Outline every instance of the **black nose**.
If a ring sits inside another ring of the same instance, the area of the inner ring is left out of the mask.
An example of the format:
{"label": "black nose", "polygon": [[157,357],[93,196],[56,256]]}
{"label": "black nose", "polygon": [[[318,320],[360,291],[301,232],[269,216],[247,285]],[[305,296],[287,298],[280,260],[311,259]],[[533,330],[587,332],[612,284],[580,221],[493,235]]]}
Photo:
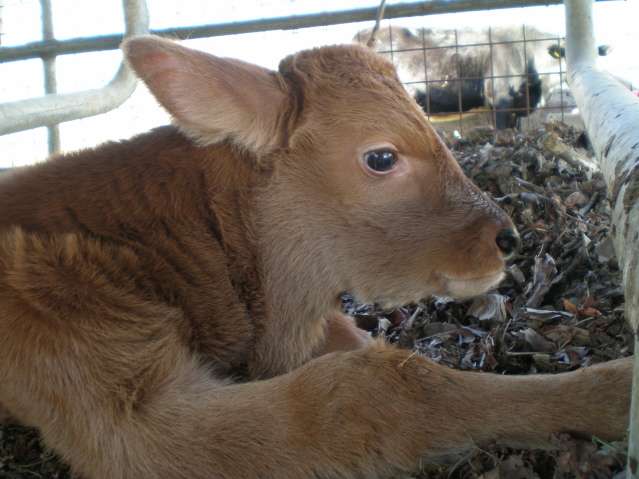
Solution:
{"label": "black nose", "polygon": [[519,249],[520,245],[520,238],[516,230],[510,228],[506,228],[499,231],[496,237],[496,241],[497,245],[502,252],[506,257],[509,257]]}

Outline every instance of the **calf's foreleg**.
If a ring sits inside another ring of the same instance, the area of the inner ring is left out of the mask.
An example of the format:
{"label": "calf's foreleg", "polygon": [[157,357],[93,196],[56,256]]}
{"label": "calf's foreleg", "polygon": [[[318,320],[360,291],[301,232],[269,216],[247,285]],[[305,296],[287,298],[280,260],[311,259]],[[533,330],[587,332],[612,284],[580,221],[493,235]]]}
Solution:
{"label": "calf's foreleg", "polygon": [[[607,441],[623,436],[627,422],[631,374],[631,361],[619,360],[565,374],[512,377],[452,370],[406,352],[379,343],[358,351],[325,355],[290,373],[270,380],[227,386],[208,384],[201,374],[176,375],[144,408],[121,420],[119,441],[136,446],[121,477],[172,478],[248,478],[387,477],[398,471],[414,470],[420,460],[437,461],[474,446],[493,442],[522,447],[550,447],[552,433],[565,432],[591,434]],[[95,477],[116,477],[107,468]]]}

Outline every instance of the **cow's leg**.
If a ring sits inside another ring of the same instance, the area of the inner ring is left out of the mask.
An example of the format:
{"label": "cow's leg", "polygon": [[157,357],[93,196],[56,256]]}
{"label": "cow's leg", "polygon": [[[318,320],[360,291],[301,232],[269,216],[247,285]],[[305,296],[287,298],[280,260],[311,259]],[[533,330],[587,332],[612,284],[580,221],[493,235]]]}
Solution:
{"label": "cow's leg", "polygon": [[4,354],[0,373],[3,379],[2,402],[8,401],[25,422],[39,427],[47,444],[59,452],[75,471],[90,479],[147,478],[255,478],[382,477],[416,467],[420,459],[435,460],[490,441],[519,446],[548,446],[553,433],[563,431],[593,434],[605,440],[621,437],[625,430],[631,378],[631,361],[616,361],[572,373],[558,375],[514,377],[458,372],[380,343],[357,351],[325,355],[286,375],[269,380],[237,385],[223,385],[180,344],[172,334],[140,334],[134,323],[128,322],[85,343],[70,331],[58,333],[49,347],[40,344],[53,338],[35,331],[36,317],[22,323],[32,322],[31,337],[22,336],[26,328],[16,328],[25,341],[19,351],[12,352],[9,371]]}
{"label": "cow's leg", "polygon": [[[8,401],[24,421],[40,428],[46,443],[61,454],[74,470],[89,479],[148,478],[259,478],[380,477],[415,468],[421,458],[435,460],[490,441],[519,446],[548,446],[552,433],[564,431],[593,434],[605,440],[621,437],[625,430],[631,378],[631,361],[617,361],[562,375],[512,377],[458,372],[397,349],[378,344],[358,351],[326,355],[289,374],[269,380],[237,385],[223,385],[171,336],[136,334],[134,323],[120,330],[85,343],[65,332],[58,334],[52,347],[39,348],[38,342],[48,339],[35,333],[10,358],[16,375],[6,369],[3,357],[1,374],[11,393],[3,388],[1,401]],[[144,351],[138,357],[126,351],[130,345]]]}
{"label": "cow's leg", "polygon": [[[166,477],[199,477],[250,478],[385,477],[414,469],[421,460],[447,458],[473,446],[496,442],[508,445],[549,447],[553,433],[564,431],[594,435],[605,440],[622,437],[626,429],[632,363],[628,360],[616,361],[572,373],[550,376],[509,377],[455,371],[400,350],[379,343],[361,350],[326,355],[289,374],[266,381],[223,387],[209,387],[207,380],[180,381],[159,395],[152,409],[159,416],[150,435],[162,440],[162,447],[151,457],[168,455],[167,463],[156,462],[158,475]],[[168,424],[165,420],[165,409],[178,412]],[[192,405],[188,410],[180,411],[180,404]],[[180,464],[178,470],[169,469],[170,464]]]}

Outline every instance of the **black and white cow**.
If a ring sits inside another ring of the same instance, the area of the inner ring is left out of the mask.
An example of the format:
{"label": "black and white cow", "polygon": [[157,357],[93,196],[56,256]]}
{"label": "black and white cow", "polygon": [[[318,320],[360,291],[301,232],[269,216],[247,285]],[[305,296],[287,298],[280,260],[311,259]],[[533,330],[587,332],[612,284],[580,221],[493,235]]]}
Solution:
{"label": "black and white cow", "polygon": [[[397,26],[382,29],[377,33],[374,49],[392,56],[401,79],[427,113],[432,114],[462,112],[481,107],[489,107],[495,111],[496,128],[507,128],[516,126],[518,119],[543,106],[572,108],[574,103],[565,84],[564,50],[557,35],[543,32],[531,27],[500,27],[484,30],[466,28],[457,30],[435,29],[421,29],[413,30]],[[365,44],[370,36],[370,30],[357,33],[355,40]],[[599,55],[606,55],[608,47],[599,47]]]}

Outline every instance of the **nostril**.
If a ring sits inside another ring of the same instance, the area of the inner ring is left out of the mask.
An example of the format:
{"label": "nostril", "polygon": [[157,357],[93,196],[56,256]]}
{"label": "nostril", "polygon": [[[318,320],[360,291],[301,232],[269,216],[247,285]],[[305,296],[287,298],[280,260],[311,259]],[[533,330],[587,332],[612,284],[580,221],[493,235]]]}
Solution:
{"label": "nostril", "polygon": [[497,235],[496,240],[497,245],[502,252],[505,256],[509,256],[516,252],[520,245],[520,239],[518,234],[515,229],[507,228],[499,231]]}

